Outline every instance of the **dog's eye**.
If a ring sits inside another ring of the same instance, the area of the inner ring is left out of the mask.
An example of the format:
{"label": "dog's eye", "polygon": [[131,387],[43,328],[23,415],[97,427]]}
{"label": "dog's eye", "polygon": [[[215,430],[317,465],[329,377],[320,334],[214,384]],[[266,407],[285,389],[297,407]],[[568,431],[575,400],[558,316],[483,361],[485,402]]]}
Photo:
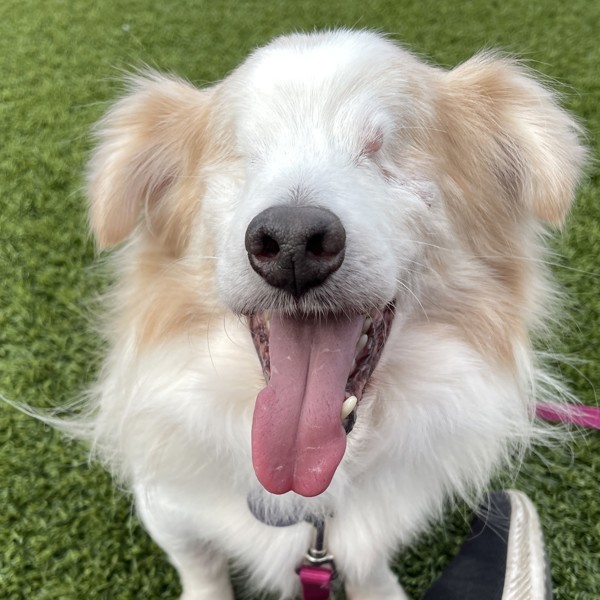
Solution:
{"label": "dog's eye", "polygon": [[383,144],[383,132],[378,129],[375,133],[369,136],[364,144],[362,154],[366,156],[371,156],[380,150]]}

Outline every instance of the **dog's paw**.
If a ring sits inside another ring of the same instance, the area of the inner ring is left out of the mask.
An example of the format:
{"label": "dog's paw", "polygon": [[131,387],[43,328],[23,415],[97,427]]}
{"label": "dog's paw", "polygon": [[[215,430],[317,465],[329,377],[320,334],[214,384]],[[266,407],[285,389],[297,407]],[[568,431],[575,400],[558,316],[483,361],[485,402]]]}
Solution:
{"label": "dog's paw", "polygon": [[234,600],[233,592],[230,586],[217,589],[216,588],[199,590],[187,590],[180,596],[180,600]]}
{"label": "dog's paw", "polygon": [[356,585],[346,585],[346,594],[347,600],[411,600],[393,574],[389,572],[388,576],[376,581],[362,582]]}
{"label": "dog's paw", "polygon": [[363,590],[355,593],[351,592],[346,593],[347,600],[411,600],[401,587],[394,590],[384,591],[379,590],[375,591],[370,590],[370,591]]}

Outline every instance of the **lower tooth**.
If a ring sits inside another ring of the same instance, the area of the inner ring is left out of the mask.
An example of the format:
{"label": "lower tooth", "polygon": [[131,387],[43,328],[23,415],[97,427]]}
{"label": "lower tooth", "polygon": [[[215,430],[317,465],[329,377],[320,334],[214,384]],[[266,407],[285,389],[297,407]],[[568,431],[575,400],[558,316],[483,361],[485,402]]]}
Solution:
{"label": "lower tooth", "polygon": [[357,344],[356,349],[356,355],[357,355],[364,349],[367,344],[368,340],[368,336],[366,334],[362,334]]}
{"label": "lower tooth", "polygon": [[341,414],[341,419],[342,421],[346,419],[354,409],[356,406],[358,401],[356,396],[351,396],[345,400],[342,405]]}

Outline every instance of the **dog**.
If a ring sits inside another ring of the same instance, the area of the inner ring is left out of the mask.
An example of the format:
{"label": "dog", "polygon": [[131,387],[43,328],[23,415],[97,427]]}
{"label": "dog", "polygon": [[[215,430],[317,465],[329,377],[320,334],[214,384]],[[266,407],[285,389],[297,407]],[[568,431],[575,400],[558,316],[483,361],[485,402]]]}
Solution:
{"label": "dog", "polygon": [[105,330],[110,350],[90,400],[85,432],[97,456],[133,491],[139,518],[179,572],[185,600],[233,599],[228,565],[246,570],[248,585],[290,599],[300,591],[296,572],[311,542],[315,518],[327,523],[326,543],[351,600],[393,600],[407,597],[388,565],[392,555],[422,533],[450,500],[478,498],[497,469],[518,460],[535,435],[534,411],[538,382],[547,379],[531,346],[553,317],[554,287],[543,257],[547,228],[564,223],[587,157],[579,124],[559,106],[556,95],[516,60],[487,51],[450,70],[427,64],[383,35],[365,31],[339,30],[281,36],[254,53],[225,79],[202,90],[176,77],[147,72],[131,76],[127,93],[107,113],[96,129],[97,143],[88,170],[89,222],[100,250],[118,245],[111,255],[118,281],[109,297]]}

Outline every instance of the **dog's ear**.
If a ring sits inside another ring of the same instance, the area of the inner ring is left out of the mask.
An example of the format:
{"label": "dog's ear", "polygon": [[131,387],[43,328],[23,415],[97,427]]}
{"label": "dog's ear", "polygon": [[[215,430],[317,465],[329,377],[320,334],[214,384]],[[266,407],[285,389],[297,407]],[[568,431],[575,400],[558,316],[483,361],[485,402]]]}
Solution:
{"label": "dog's ear", "polygon": [[175,204],[181,201],[181,189],[176,189],[186,177],[190,177],[198,167],[207,144],[207,123],[210,111],[212,90],[200,90],[183,81],[151,72],[130,77],[128,81],[128,93],[113,106],[97,126],[96,133],[98,144],[90,161],[88,171],[88,188],[90,224],[100,249],[116,244],[124,239],[133,231],[142,208],[149,219],[156,215],[155,222],[146,224],[151,229],[173,220],[173,212],[178,210]]}
{"label": "dog's ear", "polygon": [[571,116],[559,106],[556,95],[542,84],[525,68],[516,61],[493,53],[481,53],[445,74],[443,80],[440,113],[446,144],[446,152],[451,156],[452,168],[461,171],[461,177],[476,183],[481,189],[492,181],[506,201],[513,202],[520,209],[525,208],[541,220],[559,226],[564,220],[573,200],[574,192],[587,157],[586,149],[580,141],[581,129]]}

